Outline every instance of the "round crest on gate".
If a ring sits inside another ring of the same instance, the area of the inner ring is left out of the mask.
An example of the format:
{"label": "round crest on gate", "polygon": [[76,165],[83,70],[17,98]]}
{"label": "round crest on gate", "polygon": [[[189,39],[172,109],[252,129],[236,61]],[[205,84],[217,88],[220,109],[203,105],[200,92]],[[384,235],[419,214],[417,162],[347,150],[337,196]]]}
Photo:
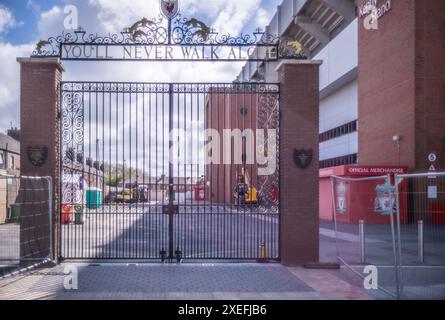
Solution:
{"label": "round crest on gate", "polygon": [[160,6],[162,15],[169,20],[172,19],[178,14],[179,10],[179,0],[160,0]]}

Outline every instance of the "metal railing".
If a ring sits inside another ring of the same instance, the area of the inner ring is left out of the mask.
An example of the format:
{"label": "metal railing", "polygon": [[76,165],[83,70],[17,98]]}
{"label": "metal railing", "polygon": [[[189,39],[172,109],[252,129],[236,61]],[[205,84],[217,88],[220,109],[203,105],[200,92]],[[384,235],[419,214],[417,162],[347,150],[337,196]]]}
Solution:
{"label": "metal railing", "polygon": [[366,267],[375,266],[378,271],[377,285],[378,291],[377,297],[386,298],[391,297],[396,298],[399,294],[399,278],[397,264],[397,256],[395,214],[395,202],[392,196],[391,176],[384,176],[361,178],[350,178],[331,176],[334,214],[334,227],[336,242],[337,258],[339,262],[364,280],[367,276]]}
{"label": "metal railing", "polygon": [[424,174],[405,174],[357,179],[332,176],[332,189],[335,232],[338,260],[350,270],[365,279],[364,267],[371,265],[378,269],[378,292],[369,292],[379,298],[386,298],[381,293],[400,299],[445,299],[445,173],[426,173]]}
{"label": "metal railing", "polygon": [[51,261],[52,255],[52,177],[26,177],[0,176],[0,277],[5,277],[18,272],[17,270],[34,268],[37,265]]}
{"label": "metal railing", "polygon": [[[279,254],[279,115],[280,85],[270,83],[185,83],[63,82],[61,86],[61,149],[62,159],[61,194],[61,254],[64,259],[106,259],[181,260],[217,259],[222,260],[279,260]],[[259,162],[259,153],[254,150],[261,150],[266,161]],[[220,146],[207,149],[209,141]]]}
{"label": "metal railing", "polygon": [[445,173],[426,173],[424,174],[407,174],[395,176],[396,189],[397,209],[398,257],[401,279],[401,298],[408,299],[445,299]]}

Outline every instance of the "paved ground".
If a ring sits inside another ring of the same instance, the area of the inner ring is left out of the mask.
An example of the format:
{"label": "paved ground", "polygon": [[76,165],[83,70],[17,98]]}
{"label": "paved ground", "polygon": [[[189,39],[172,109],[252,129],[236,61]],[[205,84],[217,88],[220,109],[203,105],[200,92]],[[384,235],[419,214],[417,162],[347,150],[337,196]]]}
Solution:
{"label": "paved ground", "polygon": [[20,227],[18,224],[14,224],[10,223],[11,224],[0,224],[0,265],[2,264],[1,260],[10,259],[19,259],[19,247]]}
{"label": "paved ground", "polygon": [[[265,257],[271,259],[278,259],[278,215],[275,211],[257,207],[222,206],[214,205],[185,206],[181,205],[178,214],[173,217],[173,247],[182,251],[184,259],[255,259],[261,257],[261,242],[265,245]],[[97,210],[86,210],[82,218],[82,224],[69,223],[62,226],[62,253],[65,258],[151,259],[160,260],[160,251],[168,249],[168,237],[169,217],[162,212],[162,205],[127,205],[125,206],[106,206]]]}
{"label": "paved ground", "polygon": [[[417,224],[400,225],[401,239],[401,244],[402,264],[406,266],[445,266],[445,225],[425,225],[424,230],[424,263],[419,262]],[[392,232],[390,225],[383,224],[365,225],[365,258],[367,263],[384,266],[394,265],[394,254]],[[345,261],[351,264],[356,264],[360,262],[360,250],[358,225],[338,223],[338,253]],[[336,256],[335,233],[334,223],[322,221],[320,223],[321,259],[334,260]]]}
{"label": "paved ground", "polygon": [[[419,263],[417,240],[417,225],[410,224],[401,226],[402,260],[403,267],[398,270],[394,267],[394,255],[391,232],[391,227],[387,225],[365,225],[365,239],[366,243],[365,250],[365,264],[360,264],[360,257],[358,231],[358,225],[339,224],[338,233],[338,255],[349,265],[351,272],[342,274],[350,281],[357,283],[362,281],[364,266],[369,265],[375,265],[378,269],[378,279],[381,290],[377,292],[369,292],[375,298],[383,298],[388,294],[397,294],[396,276],[400,277],[400,295],[406,299],[445,299],[445,226],[439,225],[426,225],[424,231],[425,235],[424,246],[425,262]],[[323,221],[320,225],[320,260],[326,262],[334,262],[336,258],[337,247],[335,241],[334,224]]]}
{"label": "paved ground", "polygon": [[[236,258],[241,259],[260,257],[260,243],[264,241],[267,258],[274,258],[278,256],[278,217],[275,213],[257,209],[253,210],[218,206],[207,207],[180,208],[180,214],[175,216],[174,221],[175,226],[174,239],[175,247],[182,249],[185,262],[206,258]],[[160,262],[159,251],[168,247],[168,217],[162,214],[161,207],[152,205],[147,207],[123,206],[88,212],[84,217],[84,224],[69,224],[63,226],[63,248],[65,256],[84,258],[136,258],[151,259],[155,262]],[[436,299],[445,298],[445,226],[425,226],[425,263],[419,263],[417,247],[417,225],[401,225],[402,239],[402,261],[404,266],[399,273],[403,287],[403,293],[406,298],[419,298]],[[378,266],[381,291],[367,293],[374,298],[385,299],[396,293],[396,270],[393,265],[394,257],[391,229],[389,225],[366,225],[366,265],[371,264]],[[355,273],[346,268],[334,276],[361,288],[364,265],[360,265],[358,230],[356,225],[339,224],[338,241],[338,253]],[[11,263],[2,259],[18,258],[19,250],[19,226],[14,224],[0,225],[0,276],[5,272],[9,272]],[[337,262],[336,234],[333,223],[320,222],[320,261],[325,262]],[[300,288],[289,291],[295,297],[305,297],[311,292]],[[300,269],[298,277],[301,281],[305,275],[311,279],[316,272],[304,273]],[[38,278],[38,274],[25,278],[23,283],[32,282]],[[324,291],[323,287],[311,283],[310,287],[317,292]],[[262,287],[257,287],[258,291],[241,291],[247,294],[260,294]],[[87,282],[95,283],[88,280],[88,266],[82,266]],[[330,276],[330,272],[321,272],[322,277]],[[43,277],[43,284],[51,278]],[[239,291],[234,287],[232,295]],[[141,273],[132,275],[137,279]],[[190,276],[189,280],[193,284],[194,278]],[[97,294],[87,290],[86,294]],[[59,296],[50,290],[52,296]],[[101,283],[97,283],[97,287],[102,287]]]}
{"label": "paved ground", "polygon": [[[283,300],[322,299],[369,299],[368,293],[356,285],[344,279],[339,270],[311,270],[300,268],[287,268],[277,264],[174,264],[170,265],[152,264],[110,264],[96,265],[66,263],[52,268],[36,270],[26,275],[18,276],[0,281],[0,299],[159,299],[166,300],[170,299],[201,300],[263,300],[276,299]],[[67,265],[78,267],[78,290],[69,291],[64,288],[64,270]]]}

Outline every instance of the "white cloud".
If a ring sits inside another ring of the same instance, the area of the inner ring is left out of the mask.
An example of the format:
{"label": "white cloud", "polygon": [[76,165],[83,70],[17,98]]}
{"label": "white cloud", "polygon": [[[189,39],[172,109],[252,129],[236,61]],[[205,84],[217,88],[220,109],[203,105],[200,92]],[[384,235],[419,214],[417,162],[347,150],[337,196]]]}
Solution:
{"label": "white cloud", "polygon": [[[236,0],[215,0],[211,1],[191,0],[181,0],[181,11],[184,16],[193,17],[197,15],[204,16],[210,20],[205,22],[213,26],[219,32],[228,33],[232,35],[237,35],[248,21],[255,13],[260,6],[262,0],[246,0],[242,1]],[[89,5],[93,8],[97,9],[97,19],[106,32],[118,32],[129,25],[142,17],[153,18],[159,16],[159,0],[134,0],[130,2],[126,0],[116,0],[112,1],[106,0],[89,0]]]}
{"label": "white cloud", "polygon": [[42,37],[47,37],[56,35],[60,34],[63,30],[63,23],[64,17],[62,8],[58,6],[53,6],[50,10],[40,13],[38,24],[38,28],[39,32]]}
{"label": "white cloud", "polygon": [[[190,82],[231,82],[236,76],[243,65],[243,62],[231,63],[224,62],[214,63],[178,63],[110,62],[106,63],[94,62],[65,62],[66,72],[63,76],[63,80],[100,81]],[[159,0],[88,0],[71,0],[69,3],[78,7],[80,25],[89,32],[103,34],[118,32],[142,17],[152,18],[159,15]],[[261,0],[215,0],[211,1],[191,0],[181,0],[181,11],[185,17],[193,17],[197,15],[221,33],[229,33],[234,36],[240,33],[249,20],[265,21],[264,14],[260,20],[256,12],[260,9]],[[0,42],[0,58],[4,63],[4,67],[0,69],[0,115],[9,114],[13,117],[0,116],[0,129],[6,129],[12,119],[18,126],[19,114],[19,65],[15,60],[17,56],[29,56],[34,48],[33,45],[14,46],[8,43],[4,43]],[[55,6],[45,12],[38,12],[39,8],[34,7],[39,19],[38,24],[39,38],[34,41],[58,35],[63,31],[63,25],[64,15],[62,6]],[[29,4],[31,8],[34,2],[30,0]],[[8,22],[9,28],[12,22]]]}
{"label": "white cloud", "polygon": [[20,82],[19,84],[20,76],[20,71],[19,64],[14,60],[19,56],[27,56],[32,51],[33,47],[32,45],[26,45],[14,46],[9,43],[0,43],[0,61],[3,61],[2,66],[0,69],[0,129],[7,129],[12,121],[14,126],[18,126],[19,122],[19,112]]}
{"label": "white cloud", "polygon": [[8,8],[0,4],[0,34],[5,33],[6,33],[9,28],[13,28],[21,26],[24,23],[18,22],[17,22],[12,13]]}
{"label": "white cloud", "polygon": [[27,8],[31,10],[36,14],[40,13],[41,9],[39,4],[34,1],[36,0],[28,0],[27,4]]}
{"label": "white cloud", "polygon": [[213,25],[214,28],[219,32],[227,33],[234,36],[240,33],[244,26],[250,19],[258,9],[260,7],[261,1],[259,0],[247,0],[243,1],[235,0],[227,0],[229,1],[224,1],[224,5],[218,15]]}
{"label": "white cloud", "polygon": [[89,5],[93,10],[95,9],[97,13],[97,20],[102,28],[107,32],[113,33],[122,31],[123,28],[128,27],[133,23],[143,17],[152,18],[159,16],[159,0],[134,0],[130,1],[126,0],[115,0],[111,1],[107,0],[89,0]]}
{"label": "white cloud", "polygon": [[256,25],[264,30],[264,29],[269,23],[271,18],[269,12],[263,8],[259,8],[256,13],[255,22],[256,20]]}

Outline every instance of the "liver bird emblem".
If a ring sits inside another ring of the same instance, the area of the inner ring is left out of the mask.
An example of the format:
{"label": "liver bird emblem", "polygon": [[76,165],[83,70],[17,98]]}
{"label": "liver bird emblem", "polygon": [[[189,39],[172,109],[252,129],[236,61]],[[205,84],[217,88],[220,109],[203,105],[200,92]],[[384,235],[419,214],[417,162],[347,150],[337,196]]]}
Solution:
{"label": "liver bird emblem", "polygon": [[168,11],[171,15],[175,7],[175,4],[172,2],[170,2],[166,4],[166,7],[165,7],[167,11]]}
{"label": "liver bird emblem", "polygon": [[175,16],[176,16],[179,10],[179,7],[178,0],[161,0],[161,12],[167,19],[171,19]]}
{"label": "liver bird emblem", "polygon": [[184,25],[190,27],[190,29],[195,28],[199,29],[194,32],[193,31],[193,36],[197,36],[201,37],[204,42],[207,41],[209,36],[211,32],[209,27],[204,23],[200,21],[195,18],[192,18],[184,23]]}
{"label": "liver bird emblem", "polygon": [[303,47],[300,42],[296,41],[298,40],[292,40],[294,41],[289,41],[288,40],[287,45],[295,49],[295,53],[298,55],[302,53],[303,49]]}
{"label": "liver bird emblem", "polygon": [[42,52],[43,47],[45,47],[45,46],[50,44],[50,42],[45,40],[40,40],[36,45],[36,50],[40,55]]}
{"label": "liver bird emblem", "polygon": [[130,33],[134,40],[135,40],[140,37],[148,35],[143,31],[139,29],[144,28],[149,28],[157,24],[152,21],[153,20],[149,20],[146,18],[142,18],[141,20],[137,21],[129,28],[128,27],[128,32]]}
{"label": "liver bird emblem", "polygon": [[141,36],[147,35],[146,34],[146,33],[139,29],[144,28],[148,28],[152,26],[156,25],[155,22],[144,17],[145,18],[143,18],[132,25],[128,30],[128,32],[132,35],[133,39],[135,39]]}
{"label": "liver bird emblem", "polygon": [[307,150],[303,149],[295,149],[294,152],[294,159],[295,163],[298,167],[302,169],[306,169],[311,163],[313,158],[313,150],[311,149]]}

